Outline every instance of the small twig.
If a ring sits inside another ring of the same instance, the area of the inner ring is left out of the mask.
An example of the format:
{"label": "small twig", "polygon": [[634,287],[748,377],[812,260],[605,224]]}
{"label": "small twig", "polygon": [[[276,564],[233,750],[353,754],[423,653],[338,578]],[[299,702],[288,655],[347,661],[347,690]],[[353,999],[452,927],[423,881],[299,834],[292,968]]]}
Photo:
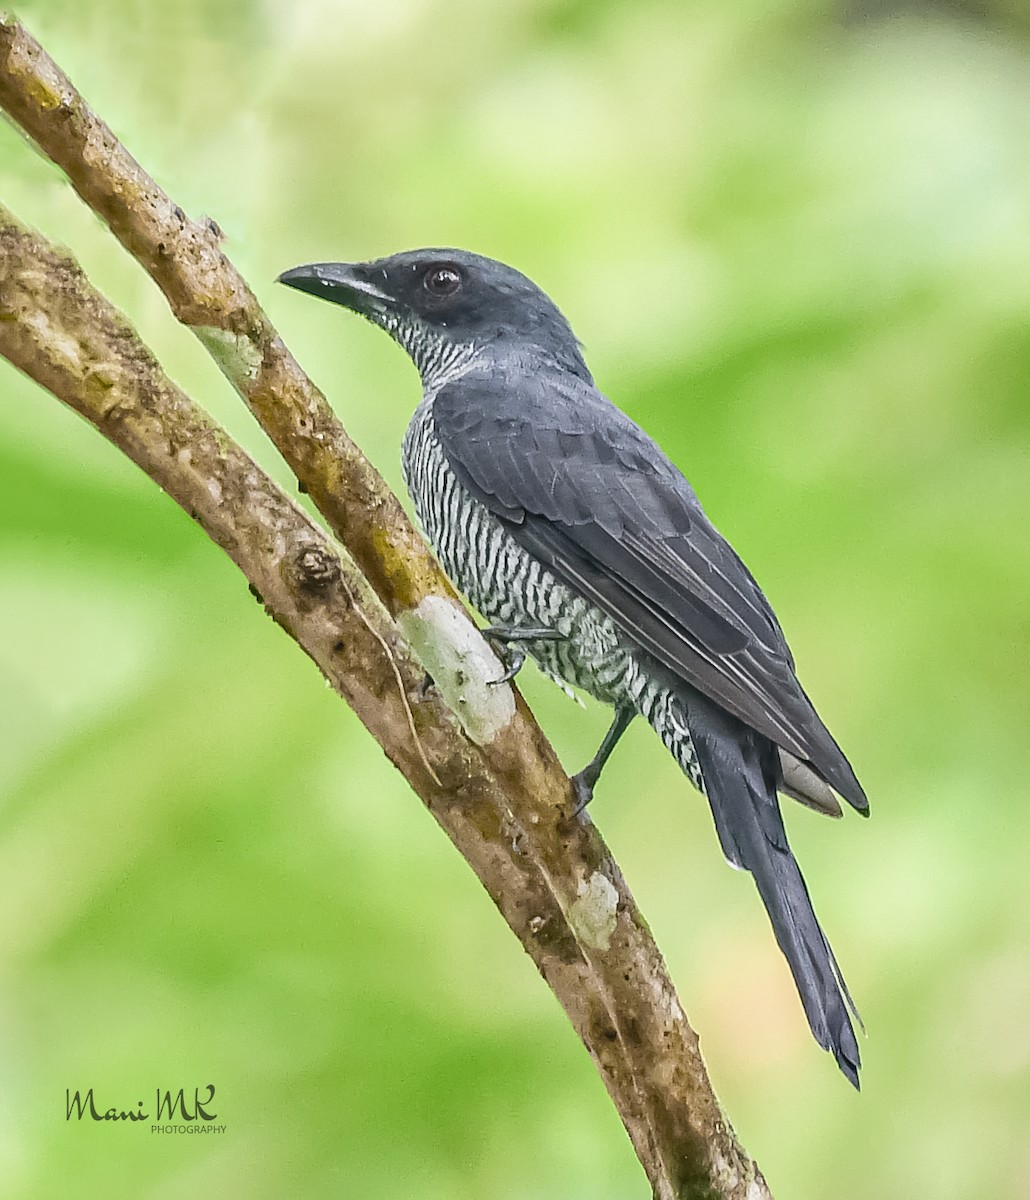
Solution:
{"label": "small twig", "polygon": [[390,666],[395,678],[398,690],[405,712],[412,739],[426,770],[430,777],[439,788],[444,786],[429,761],[415,725],[414,716],[410,705],[399,665],[393,652],[386,640],[367,618],[344,579],[343,584],[354,612],[380,644],[384,655]]}

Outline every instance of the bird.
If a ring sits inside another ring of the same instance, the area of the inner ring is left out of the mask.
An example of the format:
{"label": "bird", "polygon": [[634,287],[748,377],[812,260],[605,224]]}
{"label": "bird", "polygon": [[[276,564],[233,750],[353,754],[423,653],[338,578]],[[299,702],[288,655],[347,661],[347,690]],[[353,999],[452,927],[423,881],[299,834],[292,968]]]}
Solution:
{"label": "bird", "polygon": [[578,812],[590,801],[604,765],[632,720],[639,716],[649,724],[710,808],[720,846],[729,864],[751,874],[793,977],[812,1033],[857,1090],[859,1083],[858,1015],[787,839],[779,801],[780,792],[830,816],[843,815],[834,792],[865,816],[870,806],[855,773],[803,690],[779,621],[751,573],[707,516],[686,477],[650,436],[598,389],[570,324],[553,301],[527,276],[499,261],[463,250],[430,248],[358,263],[311,263],[284,271],[278,282],[345,307],[385,330],[409,355],[421,375],[422,395],[402,441],[402,469],[418,520],[448,576],[490,623],[482,632],[498,650],[510,680],[528,655],[561,686],[581,689],[614,710],[612,723],[595,757],[571,779]]}

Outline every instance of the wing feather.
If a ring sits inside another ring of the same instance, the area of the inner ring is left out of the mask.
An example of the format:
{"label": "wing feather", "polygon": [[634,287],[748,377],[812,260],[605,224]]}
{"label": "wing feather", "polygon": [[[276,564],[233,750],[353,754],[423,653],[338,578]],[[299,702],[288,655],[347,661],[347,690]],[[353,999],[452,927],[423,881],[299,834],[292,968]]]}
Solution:
{"label": "wing feather", "polygon": [[853,771],[797,681],[790,652],[772,610],[747,568],[709,521],[688,482],[654,442],[587,382],[558,372],[498,380],[471,373],[444,386],[433,401],[433,422],[445,457],[463,485],[503,523],[512,537],[560,579],[613,618],[626,635],[667,669],[816,770],[821,777],[862,812],[869,806]]}

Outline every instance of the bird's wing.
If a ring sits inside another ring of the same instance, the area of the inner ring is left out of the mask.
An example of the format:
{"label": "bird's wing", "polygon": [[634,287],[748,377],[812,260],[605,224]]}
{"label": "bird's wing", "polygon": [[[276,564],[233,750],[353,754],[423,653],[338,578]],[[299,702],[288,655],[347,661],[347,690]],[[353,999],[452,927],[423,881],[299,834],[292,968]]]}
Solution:
{"label": "bird's wing", "polygon": [[748,570],[707,518],[687,480],[644,432],[587,382],[565,373],[509,371],[490,376],[471,374],[445,385],[434,399],[433,421],[444,455],[462,484],[503,523],[510,535],[563,582],[611,617],[627,635],[675,674],[786,751],[810,763],[833,788],[863,812],[868,806],[856,776],[795,678],[791,655],[774,614]]}

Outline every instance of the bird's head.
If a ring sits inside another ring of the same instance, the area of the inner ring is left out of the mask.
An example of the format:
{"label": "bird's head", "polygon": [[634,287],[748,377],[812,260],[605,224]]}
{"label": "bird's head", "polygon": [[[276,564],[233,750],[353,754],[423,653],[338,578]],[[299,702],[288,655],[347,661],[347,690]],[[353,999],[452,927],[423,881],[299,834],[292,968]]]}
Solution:
{"label": "bird's head", "polygon": [[589,380],[574,333],[554,303],[525,275],[495,260],[456,249],[420,249],[365,263],[317,263],[297,267],[280,274],[279,282],[349,308],[384,329],[407,351],[427,382],[457,361],[467,361],[482,351],[512,352],[521,356],[540,356]]}

